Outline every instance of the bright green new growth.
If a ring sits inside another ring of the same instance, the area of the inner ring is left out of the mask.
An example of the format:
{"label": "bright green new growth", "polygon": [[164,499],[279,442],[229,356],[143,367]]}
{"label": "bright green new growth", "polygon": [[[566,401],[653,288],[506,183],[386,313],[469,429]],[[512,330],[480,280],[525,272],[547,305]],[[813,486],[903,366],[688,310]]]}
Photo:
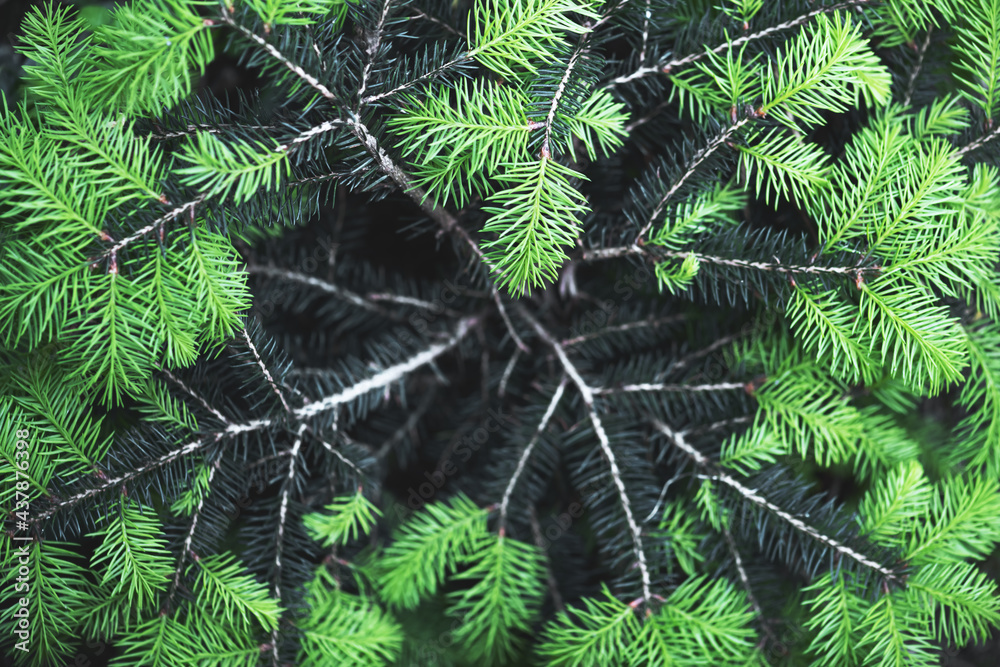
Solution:
{"label": "bright green new growth", "polygon": [[324,509],[331,514],[319,513],[308,514],[303,517],[303,523],[312,537],[327,547],[337,544],[343,545],[370,531],[374,524],[377,516],[381,516],[381,511],[359,492],[352,496],[336,500]]}
{"label": "bright green new growth", "polygon": [[[968,359],[959,324],[937,300],[935,292],[959,298],[990,282],[996,255],[998,228],[997,171],[990,167],[978,167],[968,176],[958,162],[955,149],[936,135],[953,132],[964,127],[955,107],[945,101],[916,116],[903,115],[897,107],[889,107],[857,135],[831,173],[831,186],[816,195],[808,208],[818,221],[821,242],[827,253],[863,241],[880,264],[877,275],[858,278],[857,311],[849,299],[824,297],[822,303],[803,288],[788,311],[797,330],[812,350],[831,349],[833,367],[846,370],[845,378],[871,379],[880,367],[899,377],[919,391],[939,392],[946,384],[959,380]],[[855,311],[873,326],[857,333]]]}
{"label": "bright green new growth", "polygon": [[[198,63],[202,67],[212,58],[210,43],[196,37],[205,26],[190,30],[169,15],[195,16],[193,6],[152,4],[139,13],[126,5],[103,38],[129,44],[130,54],[114,52],[139,68],[134,72],[123,62],[110,65],[80,20],[71,20],[69,8],[44,9],[26,19],[24,53],[36,63],[26,69],[35,109],[21,105],[20,114],[6,104],[0,122],[0,166],[4,175],[4,217],[13,221],[10,229],[20,235],[6,240],[0,271],[0,318],[15,325],[3,328],[3,345],[33,349],[54,338],[67,344],[67,359],[85,391],[98,386],[106,403],[118,403],[123,395],[138,395],[157,364],[186,365],[193,362],[202,343],[219,341],[230,335],[248,303],[244,280],[228,267],[235,257],[216,237],[205,234],[203,222],[193,230],[197,242],[177,245],[179,230],[162,240],[167,256],[158,253],[153,264],[138,260],[130,251],[145,238],[116,238],[111,250],[96,258],[82,253],[91,235],[106,236],[102,221],[109,215],[129,215],[166,200],[160,186],[168,176],[159,148],[134,133],[134,121],[106,109],[172,103],[190,91],[187,72]],[[138,46],[154,37],[177,43],[167,56]],[[120,85],[116,77],[127,75],[135,89]],[[221,182],[251,181],[242,173]],[[260,182],[271,183],[254,170],[246,170]],[[97,266],[110,268],[107,272],[95,273]],[[187,214],[189,206],[173,215]],[[193,304],[187,294],[198,294]]]}
{"label": "bright green new growth", "polygon": [[320,20],[333,14],[343,17],[346,13],[346,3],[350,0],[302,0],[292,3],[281,0],[244,0],[246,5],[250,7],[263,21],[265,31],[269,31],[272,26],[283,25],[308,26],[316,24]]}
{"label": "bright green new growth", "polygon": [[134,617],[139,617],[148,613],[153,602],[165,588],[169,569],[166,562],[169,553],[165,548],[166,544],[160,535],[162,531],[159,521],[128,504],[117,517],[110,518],[105,528],[87,536],[100,538],[102,542],[95,552],[91,565],[104,573],[99,585],[108,589],[109,598],[117,603],[121,619],[127,628]]}
{"label": "bright green new growth", "polygon": [[[550,52],[563,41],[562,34],[584,33],[588,30],[568,17],[601,18],[585,3],[544,0],[513,3],[496,0],[480,0],[470,18],[468,57],[503,77],[504,83],[482,80],[442,87],[419,98],[406,97],[406,111],[387,122],[398,134],[408,160],[414,163],[415,184],[425,187],[428,196],[463,207],[474,195],[488,200],[485,210],[493,215],[482,230],[498,237],[484,247],[499,284],[517,296],[552,282],[579,235],[579,219],[591,209],[570,181],[584,178],[581,173],[554,160],[565,155],[577,160],[572,142],[579,141],[591,160],[620,146],[627,116],[606,90],[588,91],[583,99],[566,99],[581,93],[565,90],[565,80],[545,103],[544,115],[539,114],[539,100],[529,93],[538,68],[555,61]],[[563,107],[577,105],[575,113],[567,114]]]}
{"label": "bright green new growth", "polygon": [[[93,55],[98,65],[88,83],[97,99],[104,98],[109,106],[126,111],[154,112],[165,104],[175,104],[191,92],[191,78],[197,68],[202,71],[215,57],[209,26],[198,14],[196,3],[185,4],[153,2],[139,6],[122,5],[116,10],[114,22],[97,28],[94,37],[96,46]],[[103,44],[114,45],[111,49]]]}
{"label": "bright green new growth", "polygon": [[585,600],[585,609],[573,609],[572,613],[584,627],[578,627],[566,613],[549,627],[540,651],[549,664],[563,666],[631,664],[681,665],[687,667],[703,664],[706,660],[719,665],[746,665],[752,636],[747,627],[752,615],[745,595],[724,581],[709,582],[703,577],[695,577],[688,580],[674,591],[656,614],[639,623],[630,605],[619,602],[605,589],[605,600]]}
{"label": "bright green new growth", "polygon": [[[849,381],[873,382],[883,371],[902,380],[917,393],[935,393],[960,380],[969,356],[958,321],[939,300],[941,296],[972,299],[989,308],[983,293],[995,293],[1000,181],[995,167],[978,164],[970,173],[960,162],[961,151],[943,138],[967,128],[967,112],[947,97],[913,114],[894,104],[880,107],[846,146],[843,156],[833,161],[815,144],[802,140],[799,129],[821,123],[820,111],[843,111],[848,105],[885,103],[889,90],[889,74],[842,15],[821,16],[776,56],[775,75],[762,76],[758,56],[742,63],[742,51],[726,50],[727,61],[712,53],[677,83],[681,98],[701,114],[749,103],[752,117],[772,118],[785,127],[744,133],[740,165],[756,195],[773,204],[784,198],[799,203],[816,220],[822,253],[850,252],[861,243],[874,268],[855,272],[856,292],[816,290],[809,276],[797,278],[785,312],[806,349],[827,360],[835,375]],[[671,290],[691,283],[697,274],[694,238],[668,247],[686,252],[683,266],[669,260],[656,266],[661,285]],[[667,224],[651,235],[650,242],[661,244],[676,233],[668,211]],[[703,238],[726,221],[723,217],[716,226],[699,230]]]}
{"label": "bright green new growth", "polygon": [[426,510],[407,522],[390,546],[376,563],[380,570],[379,583],[383,598],[389,604],[404,608],[414,608],[422,598],[435,593],[447,574],[454,574],[462,557],[468,557],[475,549],[478,539],[486,535],[485,525],[486,513],[466,498],[456,497],[450,507],[438,504],[429,505]]}
{"label": "bright green new growth", "polygon": [[568,179],[581,175],[543,154],[537,162],[510,164],[500,180],[513,186],[494,194],[483,209],[493,215],[482,231],[496,233],[499,238],[484,245],[489,250],[486,258],[498,266],[500,284],[515,291],[522,291],[525,286],[541,285],[556,278],[558,263],[567,258],[562,248],[572,246],[578,234],[577,215],[588,211],[585,200]]}
{"label": "bright green new growth", "polygon": [[282,611],[265,586],[256,581],[254,577],[245,573],[245,568],[230,554],[216,554],[189,565],[189,572],[197,571],[195,590],[207,602],[205,606],[210,615],[247,634],[255,624],[269,631],[276,629]]}
{"label": "bright green new growth", "polygon": [[188,151],[181,154],[178,158],[193,165],[177,170],[183,184],[201,189],[210,197],[229,194],[237,202],[245,201],[262,189],[274,189],[289,172],[287,153],[280,147],[269,147],[248,144],[228,146],[208,133],[198,133],[196,146],[190,146]]}
{"label": "bright green new growth", "polygon": [[524,642],[523,637],[537,620],[544,590],[540,584],[544,576],[543,556],[535,546],[504,537],[483,536],[475,551],[468,558],[469,568],[454,577],[454,581],[467,581],[473,583],[469,589],[448,593],[450,605],[447,610],[447,615],[462,621],[455,632],[456,640],[473,648],[469,652],[470,659],[490,664],[503,664],[517,655]]}
{"label": "bright green new growth", "polygon": [[553,61],[552,49],[562,41],[565,33],[583,34],[588,30],[570,17],[597,19],[601,16],[594,12],[593,3],[588,0],[528,0],[516,4],[498,0],[477,0],[475,10],[469,20],[470,54],[488,68],[505,78],[514,79],[523,78],[538,71],[536,63],[540,61]]}
{"label": "bright green new growth", "polygon": [[[871,540],[903,548],[905,558],[916,566],[909,576],[907,589],[872,603],[850,579],[825,576],[804,590],[812,593],[806,603],[815,615],[806,624],[811,629],[821,629],[809,647],[823,658],[821,664],[843,664],[864,656],[865,664],[885,666],[904,664],[938,665],[931,641],[953,636],[957,642],[984,640],[1000,620],[1000,607],[994,582],[964,559],[992,549],[993,540],[1000,536],[1000,524],[995,520],[998,507],[996,483],[979,482],[966,489],[961,481],[932,486],[916,461],[893,468],[865,497],[859,512],[862,530]],[[922,637],[914,628],[930,627],[931,635]]]}
{"label": "bright green new growth", "polygon": [[365,598],[342,591],[338,582],[323,567],[309,585],[307,601],[309,613],[302,626],[303,634],[302,648],[298,656],[298,664],[313,667],[323,667],[333,662],[339,664],[367,664],[378,665],[390,663],[398,656],[402,642],[401,628],[392,616],[377,606],[371,605]]}

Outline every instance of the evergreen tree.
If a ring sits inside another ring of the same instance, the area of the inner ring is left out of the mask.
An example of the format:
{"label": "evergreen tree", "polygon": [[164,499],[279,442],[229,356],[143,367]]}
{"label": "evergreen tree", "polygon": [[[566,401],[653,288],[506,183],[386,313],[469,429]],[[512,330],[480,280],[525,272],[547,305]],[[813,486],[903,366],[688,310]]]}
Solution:
{"label": "evergreen tree", "polygon": [[[78,657],[124,665],[829,665],[895,667],[939,664],[943,651],[990,639],[1000,623],[998,583],[983,563],[1000,541],[1000,25],[999,0],[786,0],[453,0],[154,0],[115,7],[108,21],[92,26],[63,4],[36,7],[21,25],[18,48],[25,64],[19,95],[4,97],[0,129],[0,498],[7,517],[2,543],[3,650],[21,665],[72,665]],[[258,83],[230,99],[198,90],[197,80],[217,58],[234,58]]]}

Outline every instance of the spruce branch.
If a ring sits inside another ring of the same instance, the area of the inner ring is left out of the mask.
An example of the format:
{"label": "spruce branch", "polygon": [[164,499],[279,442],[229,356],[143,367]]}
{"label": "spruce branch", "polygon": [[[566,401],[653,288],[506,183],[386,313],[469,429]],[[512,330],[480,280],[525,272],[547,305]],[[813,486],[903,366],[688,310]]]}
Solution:
{"label": "spruce branch", "polygon": [[682,474],[679,470],[678,473],[665,482],[657,498],[657,502],[654,504],[653,508],[643,521],[643,523],[647,523],[656,517],[660,516],[660,512],[666,497],[667,492],[671,486],[682,478]]}
{"label": "spruce branch", "polygon": [[[285,541],[286,523],[290,496],[298,469],[296,465],[299,457],[304,433],[308,427],[306,423],[301,423],[296,433],[294,442],[290,451],[287,475],[282,483],[278,519],[275,540],[274,574],[273,595],[280,605],[283,599],[281,586],[282,568],[282,557]],[[272,653],[272,662],[275,667],[279,667],[279,630],[276,624],[271,633]]]}
{"label": "spruce branch", "polygon": [[753,417],[749,415],[742,416],[711,423],[703,427],[696,428],[680,431],[679,434],[684,437],[691,435],[700,435],[711,432],[721,430],[728,430],[733,426],[752,423]]}
{"label": "spruce branch", "polygon": [[808,286],[796,286],[786,311],[793,330],[801,339],[805,348],[816,353],[819,358],[830,358],[832,374],[841,377],[858,377],[867,382],[874,382],[880,369],[878,363],[871,359],[869,352],[871,346],[866,334],[858,336],[853,333],[853,322],[857,312],[850,302],[835,294],[817,295]]}
{"label": "spruce branch", "polygon": [[564,393],[567,380],[564,376],[557,387],[531,439],[522,452],[514,472],[511,476],[500,503],[498,531],[501,536],[505,535],[506,527],[506,521],[509,503],[518,481],[536,444],[549,425],[551,419]]}
{"label": "spruce branch", "polygon": [[762,609],[754,594],[741,557],[739,550],[733,537],[728,528],[724,527],[723,532],[728,548],[733,558],[741,582],[756,616],[757,620],[765,634],[767,639],[775,645],[780,643],[771,626],[771,625],[765,617]]}
{"label": "spruce branch", "polygon": [[551,143],[552,131],[558,110],[567,91],[570,78],[580,60],[590,48],[589,43],[586,37],[597,31],[630,1],[628,0],[620,0],[615,4],[609,4],[604,12],[593,25],[585,26],[589,29],[581,34],[577,45],[572,53],[554,93],[544,122],[544,136],[541,150],[542,154],[551,154]]}
{"label": "spruce branch", "polygon": [[381,314],[391,318],[392,314],[383,309],[377,302],[382,301],[395,301],[409,305],[417,305],[426,309],[433,309],[432,303],[425,305],[418,300],[394,295],[378,295],[382,298],[365,297],[333,283],[298,272],[286,270],[278,267],[250,264],[245,267],[245,271],[251,275],[261,275],[276,278],[284,281],[307,285],[323,292],[337,297],[360,308]]}
{"label": "spruce branch", "polygon": [[[417,0],[257,0],[207,5],[196,0],[155,0],[116,9],[93,31],[67,6],[31,11],[16,52],[25,60],[24,99],[0,118],[0,472],[23,481],[0,490],[8,531],[0,533],[1,586],[14,585],[30,559],[32,638],[21,663],[36,667],[69,661],[81,639],[100,638],[123,664],[519,664],[531,660],[576,667],[763,663],[780,626],[797,629],[795,655],[815,665],[932,663],[936,645],[986,641],[1000,622],[996,581],[980,564],[1000,543],[999,433],[1000,173],[985,159],[996,152],[1000,16],[998,0],[804,3],[529,0],[452,3]],[[214,100],[218,35],[261,94]],[[0,626],[17,629],[16,605],[0,611]],[[266,321],[245,320],[254,294]],[[462,272],[473,284],[458,288],[443,279]],[[426,255],[448,235],[452,253]],[[452,620],[449,647],[434,638]],[[592,564],[603,580],[580,579]]]}
{"label": "spruce branch", "polygon": [[862,565],[879,573],[888,581],[897,581],[901,578],[896,572],[884,566],[852,548],[822,533],[798,518],[790,514],[760,495],[756,489],[751,489],[727,474],[720,472],[712,474],[713,466],[709,459],[690,445],[679,432],[675,431],[655,418],[652,422],[653,426],[666,436],[670,442],[683,452],[702,469],[706,470],[707,474],[699,475],[700,478],[721,482],[732,488],[748,501],[766,509],[786,522],[796,530],[829,547],[844,556],[852,559]]}
{"label": "spruce branch", "polygon": [[[572,607],[559,617],[560,625],[550,625],[546,630],[545,640],[538,652],[553,665],[582,665],[593,656],[609,656],[606,658],[598,658],[600,667],[609,667],[614,664],[612,656],[620,656],[623,651],[627,651],[626,658],[631,657],[631,640],[641,632],[634,608],[615,598],[604,586],[599,597],[585,597],[579,607]],[[577,623],[570,621],[574,616]]]}
{"label": "spruce branch", "polygon": [[642,66],[633,72],[616,77],[605,84],[605,88],[613,88],[655,74],[672,74],[686,66],[712,55],[719,55],[749,43],[768,38],[778,33],[804,25],[817,16],[870,3],[870,0],[848,0],[850,1],[823,6],[781,23],[756,32],[739,37],[702,52],[693,53],[655,66]]}
{"label": "spruce branch", "polygon": [[[184,538],[174,571],[166,603],[166,610],[172,610],[174,598],[181,584],[181,578],[188,558],[196,556],[192,550],[192,545],[202,511],[207,497],[207,493],[201,493],[198,503],[191,514],[189,526]],[[221,464],[221,459],[217,458],[208,467],[208,475],[204,485],[210,486]]]}
{"label": "spruce branch", "polygon": [[982,136],[956,150],[955,155],[960,158],[967,154],[980,148],[1000,136],[1000,124]]}
{"label": "spruce branch", "polygon": [[353,595],[343,590],[339,583],[324,567],[309,584],[306,602],[310,613],[300,622],[303,633],[302,647],[297,657],[297,664],[310,667],[320,667],[331,658],[339,664],[382,664],[394,662],[402,649],[403,637],[400,625],[394,618],[368,596]]}
{"label": "spruce branch", "polygon": [[301,132],[289,142],[277,146],[274,150],[277,152],[288,152],[298,145],[310,140],[314,137],[334,130],[344,125],[345,121],[338,119],[325,121]]}
{"label": "spruce branch", "polygon": [[522,350],[519,346],[512,355],[505,369],[498,387],[498,396],[502,399],[505,395],[507,386],[514,369],[522,352]]}
{"label": "spruce branch", "polygon": [[599,18],[596,24],[588,28],[583,28],[565,19],[566,13],[575,12],[594,18],[599,17],[583,4],[578,3],[549,0],[534,3],[525,11],[513,7],[506,11],[501,5],[490,5],[491,0],[483,0],[475,9],[481,13],[470,18],[471,29],[468,36],[458,33],[462,37],[466,38],[469,48],[454,58],[390,90],[366,97],[361,100],[362,105],[380,102],[433,80],[449,70],[478,59],[502,74],[505,66],[500,63],[509,58],[518,64],[531,70],[533,66],[519,51],[536,55],[544,55],[544,50],[539,49],[539,42],[554,41],[556,32],[559,28],[578,33],[595,30],[627,2],[620,2]]}
{"label": "spruce branch", "polygon": [[956,63],[958,71],[955,77],[960,84],[959,93],[971,104],[981,109],[990,127],[1000,106],[1000,67],[996,64],[1000,56],[1000,6],[991,0],[981,0],[963,8],[969,14],[957,22],[956,31],[959,39],[953,50],[959,56]]}
{"label": "spruce branch", "polygon": [[199,451],[209,445],[220,440],[227,435],[231,435],[263,428],[269,421],[236,425],[215,433],[209,438],[193,440],[164,454],[155,460],[115,477],[102,479],[100,484],[86,489],[64,499],[56,499],[41,512],[32,517],[31,524],[40,524],[58,512],[70,509],[83,501],[114,488],[123,488],[126,483],[155,471],[160,468]]}
{"label": "spruce branch", "polygon": [[380,146],[377,140],[357,116],[350,115],[347,120],[348,127],[376,162],[383,173],[390,177],[396,185],[424,210],[428,215],[440,225],[443,231],[456,234],[479,260],[486,264],[485,255],[468,233],[448,211],[433,201],[429,201],[425,191],[412,183],[410,176],[397,166]]}
{"label": "spruce branch", "polygon": [[228,130],[248,130],[271,131],[282,129],[279,125],[254,125],[232,124],[224,123],[220,124],[198,123],[196,124],[187,124],[184,129],[170,132],[166,132],[158,129],[158,132],[149,132],[143,135],[157,141],[167,141],[173,139],[195,136],[200,132],[206,132],[212,134],[220,134]]}
{"label": "spruce branch", "polygon": [[366,49],[366,61],[362,72],[360,84],[357,96],[360,99],[364,99],[364,95],[372,69],[376,61],[380,49],[386,21],[392,7],[392,0],[383,0],[383,5],[378,17],[377,23],[374,28],[369,34],[365,35]]}
{"label": "spruce branch", "polygon": [[440,65],[430,71],[392,89],[384,92],[373,95],[369,95],[361,100],[361,105],[367,105],[385,100],[416,87],[423,83],[432,81],[436,77],[449,70],[458,66],[472,61],[474,55],[470,52],[465,52],[458,57],[450,61]]}
{"label": "spruce branch", "polygon": [[284,55],[277,48],[245,26],[237,22],[228,8],[220,5],[221,17],[223,22],[235,29],[262,48],[271,56],[277,60],[290,71],[331,102],[339,101],[336,95],[332,92],[315,77],[306,72],[302,67]]}
{"label": "spruce branch", "polygon": [[274,394],[277,396],[286,412],[291,414],[292,410],[287,401],[283,393],[278,386],[270,371],[264,363],[259,352],[244,327],[240,332],[249,349],[253,355],[256,364],[260,370]]}
{"label": "spruce branch", "polygon": [[393,542],[386,551],[377,575],[383,599],[394,607],[411,609],[417,606],[422,597],[436,593],[447,572],[453,573],[461,561],[493,541],[487,534],[485,527],[488,510],[480,509],[462,494],[451,499],[449,504],[431,503],[395,533]]}
{"label": "spruce branch", "polygon": [[593,339],[618,333],[648,328],[656,329],[661,326],[683,321],[688,318],[682,314],[677,314],[663,317],[651,318],[624,323],[619,325],[609,326],[594,332],[560,340],[560,345],[565,348],[580,344]]}
{"label": "spruce branch", "polygon": [[[333,548],[331,554],[335,554],[338,545],[345,545],[370,531],[381,511],[364,496],[362,487],[360,484],[352,495],[335,498],[333,502],[324,508],[325,512],[306,515],[302,521],[312,535],[322,541],[323,546]],[[358,567],[354,563],[349,567]]]}
{"label": "spruce branch", "polygon": [[745,117],[728,126],[714,137],[702,148],[691,156],[685,165],[683,173],[674,182],[657,203],[648,219],[640,230],[632,247],[641,250],[641,245],[644,237],[663,212],[670,199],[681,189],[690,177],[697,171],[698,167],[711,157],[717,150],[726,145],[739,130],[750,122],[751,117]]}
{"label": "spruce branch", "polygon": [[[90,498],[155,472],[163,467],[189,456],[224,439],[247,433],[260,431],[272,427],[277,422],[270,418],[261,418],[242,423],[228,423],[223,430],[211,432],[167,452],[155,459],[115,477],[102,479],[99,484],[54,502],[44,510],[33,517],[31,523],[37,524],[48,519],[58,512],[67,510]],[[323,397],[305,405],[291,410],[290,418],[301,425],[304,420],[335,409],[372,391],[379,390],[400,380],[413,370],[428,363],[458,345],[477,322],[476,318],[465,318],[459,322],[452,336],[444,342],[432,345],[423,351],[404,361],[356,383],[335,394]]]}
{"label": "spruce branch", "polygon": [[[196,67],[203,72],[214,57],[213,43],[209,31],[214,25],[214,20],[203,18],[192,4],[158,0],[152,0],[142,10],[126,5],[116,7],[110,23],[99,26],[96,34],[98,45],[95,49],[99,65],[90,83],[95,91],[111,99],[125,110],[152,111],[176,103],[191,91],[189,71]],[[118,43],[127,42],[131,46],[127,50],[105,47],[102,42]]]}
{"label": "spruce branch", "polygon": [[522,91],[514,87],[488,81],[459,81],[452,87],[441,87],[437,95],[430,93],[420,100],[407,97],[409,109],[390,120],[388,124],[407,148],[404,153],[409,158],[427,165],[417,172],[418,185],[428,188],[427,196],[445,201],[453,199],[457,206],[465,206],[472,192],[486,192],[486,179],[495,165],[528,160],[527,143],[530,134],[540,128],[542,124],[529,122],[526,111],[527,100]]}
{"label": "spruce branch", "polygon": [[406,376],[409,372],[432,361],[445,352],[457,346],[472,329],[479,320],[475,318],[463,318],[458,323],[452,335],[446,341],[432,345],[423,351],[400,363],[385,369],[370,378],[357,383],[336,394],[324,397],[293,411],[294,416],[299,419],[307,418],[335,408],[369,392],[390,385]]}
{"label": "spruce branch", "polygon": [[822,121],[819,110],[844,111],[848,104],[856,104],[859,96],[868,101],[885,102],[888,97],[890,76],[847,17],[835,11],[830,19],[821,14],[815,23],[791,40],[786,50],[778,53],[776,75],[764,79],[762,92],[763,103],[756,113],[766,115],[780,109],[783,113],[774,117],[777,122],[793,127],[796,121],[812,126]]}
{"label": "spruce branch", "polygon": [[523,640],[513,633],[529,631],[532,618],[536,615],[544,592],[539,584],[544,572],[541,555],[532,545],[512,539],[501,534],[496,539],[482,540],[474,557],[476,562],[471,568],[455,575],[455,580],[473,580],[472,588],[447,594],[451,604],[448,610],[449,615],[462,618],[463,622],[455,631],[456,637],[470,647],[469,656],[489,663],[502,661],[515,655]]}
{"label": "spruce branch", "polygon": [[631,503],[626,490],[614,451],[594,404],[594,389],[585,382],[566,354],[563,348],[542,325],[523,309],[519,307],[518,312],[531,326],[543,341],[553,349],[566,373],[574,383],[583,400],[602,451],[609,465],[611,473],[626,520],[633,545],[633,549],[642,582],[643,602],[649,603],[652,599],[651,578],[642,541],[641,530],[633,516]]}
{"label": "spruce branch", "polygon": [[966,354],[959,343],[961,332],[957,322],[949,317],[942,306],[936,306],[927,291],[917,286],[906,285],[897,279],[892,279],[870,286],[862,282],[860,311],[873,323],[872,339],[876,344],[881,343],[884,365],[895,369],[904,359],[908,360],[901,371],[904,381],[919,387],[927,386],[932,393],[936,393],[947,384],[958,380],[966,363]]}
{"label": "spruce branch", "polygon": [[470,42],[473,46],[472,52],[478,61],[501,76],[514,77],[517,73],[514,67],[532,74],[538,70],[530,58],[550,59],[546,47],[558,41],[560,32],[581,34],[587,32],[587,28],[574,22],[570,17],[574,14],[595,19],[600,18],[587,4],[576,0],[540,0],[522,5],[511,5],[495,0],[481,0],[476,6],[473,16],[470,20]]}
{"label": "spruce branch", "polygon": [[577,215],[587,210],[585,199],[569,182],[579,174],[561,164],[543,151],[537,163],[527,162],[514,165],[500,178],[513,186],[495,194],[484,210],[492,215],[482,231],[498,233],[498,238],[485,244],[489,251],[486,260],[498,275],[500,284],[518,296],[534,287],[539,287],[557,278],[557,267],[566,257],[562,249],[573,244],[578,233]]}
{"label": "spruce branch", "polygon": [[[345,122],[351,133],[355,136],[385,174],[447,232],[454,232],[480,261],[492,267],[477,244],[447,210],[433,202],[428,202],[426,192],[421,188],[413,184],[409,175],[396,165],[389,156],[379,145],[378,141],[355,113],[348,111]],[[337,102],[336,96],[299,66],[284,56],[280,51],[245,27],[235,22],[228,10],[223,9],[224,20],[259,45],[296,75],[322,94],[326,99]],[[496,288],[492,287],[494,300],[517,346],[528,351],[513,328]]]}
{"label": "spruce branch", "polygon": [[168,370],[164,368],[158,368],[157,370],[165,375],[169,381],[177,386],[219,420],[223,424],[230,427],[233,423],[214,407],[200,394],[191,389],[188,385],[176,377]]}
{"label": "spruce branch", "polygon": [[917,61],[911,69],[902,101],[903,106],[909,106],[915,89],[916,80],[920,73],[927,50],[930,44],[932,32],[929,28],[923,42],[919,45],[917,53]]}
{"label": "spruce branch", "polygon": [[194,199],[176,207],[150,224],[117,242],[110,248],[104,251],[99,259],[105,259],[114,258],[123,249],[130,244],[135,242],[154,232],[162,233],[162,229],[165,224],[174,220],[187,213],[193,217],[195,207],[207,200],[207,194],[202,194]]}
{"label": "spruce branch", "polygon": [[353,471],[361,479],[366,478],[366,474],[356,463],[352,461],[326,440],[316,436],[311,427],[307,427],[307,432],[314,436],[322,446],[342,463]]}
{"label": "spruce branch", "polygon": [[659,257],[683,259],[694,256],[701,262],[720,266],[794,275],[820,275],[827,274],[856,279],[860,277],[877,276],[883,270],[879,266],[834,266],[812,265],[790,265],[777,262],[758,262],[703,254],[698,252],[665,250],[658,248],[651,248],[638,245],[583,250],[580,258],[585,261],[597,261],[639,255],[655,260]]}
{"label": "spruce branch", "polygon": [[644,66],[647,59],[647,48],[648,44],[651,19],[651,0],[646,0],[641,41],[641,45],[638,58],[640,69]]}
{"label": "spruce branch", "polygon": [[709,392],[739,390],[747,391],[749,384],[736,382],[734,383],[721,383],[702,385],[696,385],[651,383],[629,384],[613,387],[595,387],[592,392],[596,395],[622,393],[645,392]]}
{"label": "spruce branch", "polygon": [[413,307],[421,310],[433,312],[440,312],[448,317],[455,318],[460,318],[462,314],[454,310],[429,301],[401,295],[385,292],[373,292],[365,295],[367,301],[376,303],[385,302],[393,303]]}

